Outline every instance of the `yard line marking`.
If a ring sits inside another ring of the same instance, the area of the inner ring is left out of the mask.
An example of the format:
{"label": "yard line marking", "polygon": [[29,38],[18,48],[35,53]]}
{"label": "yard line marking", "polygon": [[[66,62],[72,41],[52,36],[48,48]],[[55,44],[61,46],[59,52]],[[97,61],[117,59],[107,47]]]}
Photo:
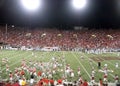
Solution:
{"label": "yard line marking", "polygon": [[90,79],[90,75],[82,64],[76,56],[76,55],[73,54],[73,52],[71,52],[72,54],[82,67],[89,77]]}
{"label": "yard line marking", "polygon": [[[22,53],[16,54],[15,52],[15,55],[10,58],[10,60],[15,57],[21,54]],[[18,60],[16,59],[18,58],[14,59],[14,60]]]}
{"label": "yard line marking", "polygon": [[[64,64],[63,62],[64,66],[63,64],[64,68],[63,66],[64,70],[64,74],[66,78],[67,76],[65,72],[66,68],[66,62],[64,61]],[[65,52],[63,50],[62,54],[63,52],[62,56],[64,57],[64,60],[65,60]]]}
{"label": "yard line marking", "polygon": [[[16,64],[22,60],[19,60],[14,63],[10,65],[10,67]],[[20,55],[22,53],[18,54],[18,55],[22,56],[26,54],[27,53],[29,52],[25,52],[24,54]],[[30,56],[25,56],[25,58],[27,58],[31,56],[31,54],[28,55]],[[5,68],[0,71],[3,71],[7,68]],[[46,54],[45,52],[44,54]],[[20,58],[21,58],[21,57],[20,56]],[[27,61],[28,63],[28,60]]]}
{"label": "yard line marking", "polygon": [[[35,54],[34,57],[36,56],[39,60],[40,57],[41,60],[41,57],[43,61],[43,57],[42,56],[47,54],[48,52],[43,52],[45,53],[41,53],[43,54],[39,56],[34,53]],[[31,57],[30,59],[26,61],[28,64],[29,60],[31,60]],[[33,57],[33,55],[31,55],[32,57]],[[32,53],[32,52],[31,51],[31,53]],[[49,53],[50,53],[51,52],[49,52]],[[32,59],[33,59],[33,58],[32,58]]]}
{"label": "yard line marking", "polygon": [[115,76],[114,75],[110,73],[110,74],[114,79]]}
{"label": "yard line marking", "polygon": [[[89,59],[91,59],[94,63],[95,64],[97,65],[97,63],[93,60],[90,58],[88,58],[88,56],[83,53],[82,52],[83,55]],[[109,73],[113,78],[114,76],[114,75],[110,73]]]}
{"label": "yard line marking", "polygon": [[[52,55],[49,51],[50,54],[49,57],[51,57],[51,56],[53,57],[56,54],[56,52],[53,53]],[[52,61],[52,58],[47,62],[50,63]],[[52,56],[53,55],[53,56]]]}
{"label": "yard line marking", "polygon": [[[0,54],[1,54],[1,58],[5,58],[6,56],[5,55],[9,56],[11,53],[10,54],[11,51],[9,51],[3,50],[5,51],[2,50]],[[13,54],[14,56],[14,53],[12,52]]]}
{"label": "yard line marking", "polygon": [[[20,55],[19,59],[20,58],[21,58],[27,53],[29,52],[26,52],[23,54],[20,53],[15,55],[16,56],[10,57],[13,58]],[[10,67],[16,64],[22,60],[19,60],[9,66]],[[28,57],[28,55],[24,57],[27,58],[31,56],[31,55],[30,53]],[[2,71],[6,69],[7,68],[3,68]],[[16,60],[18,59],[18,57],[15,59],[13,60]],[[28,61],[27,60],[27,62],[28,62]]]}
{"label": "yard line marking", "polygon": [[[109,52],[106,54],[113,54],[117,56],[119,58],[117,54],[114,52]],[[118,62],[119,63],[120,63],[119,59]],[[111,64],[113,65],[112,62]],[[105,54],[105,56],[106,56],[106,55]],[[116,58],[116,57],[115,56],[115,58]]]}
{"label": "yard line marking", "polygon": [[[106,62],[110,64],[113,66],[114,68],[115,66],[115,65],[108,61]],[[104,62],[106,60],[102,58],[101,58]],[[120,68],[119,67],[119,69],[120,69]]]}
{"label": "yard line marking", "polygon": [[[22,60],[19,60],[14,63],[8,66],[10,67],[16,64]],[[13,58],[17,56],[20,55],[21,56],[20,59],[22,57],[21,53],[19,54],[18,54],[15,56],[11,58]],[[3,71],[7,68],[6,67],[1,70]],[[25,53],[22,55],[25,55],[26,51]],[[28,57],[28,56],[27,55],[27,57]],[[18,60],[18,57],[17,58]]]}
{"label": "yard line marking", "polygon": [[[11,60],[13,57],[10,56],[17,56],[15,55],[19,55],[13,52],[13,53],[12,55],[10,51],[9,54],[7,52],[7,56],[2,57],[2,58],[7,57],[8,60]],[[11,58],[8,58],[10,57],[11,57]],[[18,51],[18,53],[19,53],[19,52]]]}

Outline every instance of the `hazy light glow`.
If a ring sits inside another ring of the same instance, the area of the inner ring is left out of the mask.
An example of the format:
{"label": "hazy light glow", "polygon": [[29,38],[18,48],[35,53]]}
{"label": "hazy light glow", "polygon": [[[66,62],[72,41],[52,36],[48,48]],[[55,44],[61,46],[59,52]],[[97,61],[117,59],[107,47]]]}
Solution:
{"label": "hazy light glow", "polygon": [[22,3],[25,8],[29,10],[35,10],[39,8],[41,2],[40,1],[42,0],[21,0]]}
{"label": "hazy light glow", "polygon": [[73,0],[73,5],[76,9],[80,9],[85,7],[87,2],[86,0]]}

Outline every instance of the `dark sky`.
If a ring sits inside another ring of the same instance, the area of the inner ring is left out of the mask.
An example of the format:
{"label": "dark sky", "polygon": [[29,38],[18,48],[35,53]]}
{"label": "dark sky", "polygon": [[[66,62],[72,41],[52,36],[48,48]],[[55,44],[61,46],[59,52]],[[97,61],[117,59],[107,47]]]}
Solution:
{"label": "dark sky", "polygon": [[52,27],[57,26],[55,27],[74,26],[83,26],[88,27],[105,28],[120,28],[120,0],[88,0],[87,5],[84,9],[78,10],[76,10],[71,6],[70,1],[72,0],[43,0],[42,9],[38,9],[38,11],[34,12],[30,12],[24,9],[23,8],[20,2],[20,0],[0,0],[0,24],[5,23],[17,25],[28,26],[43,26]]}

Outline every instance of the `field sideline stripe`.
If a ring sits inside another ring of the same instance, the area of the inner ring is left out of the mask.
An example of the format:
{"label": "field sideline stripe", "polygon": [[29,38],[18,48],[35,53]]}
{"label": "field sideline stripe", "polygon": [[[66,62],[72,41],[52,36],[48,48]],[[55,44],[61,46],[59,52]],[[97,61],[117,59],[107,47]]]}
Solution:
{"label": "field sideline stripe", "polygon": [[72,54],[79,63],[83,68],[84,70],[87,74],[90,79],[90,74],[88,73],[86,69],[79,60],[76,56],[76,55],[73,54],[73,52],[71,52]]}

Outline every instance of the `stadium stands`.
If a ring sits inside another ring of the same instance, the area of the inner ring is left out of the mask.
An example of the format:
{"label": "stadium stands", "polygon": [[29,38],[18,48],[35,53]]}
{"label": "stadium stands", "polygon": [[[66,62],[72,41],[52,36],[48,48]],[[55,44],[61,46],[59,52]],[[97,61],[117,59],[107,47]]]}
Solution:
{"label": "stadium stands", "polygon": [[96,29],[90,30],[67,30],[49,29],[31,29],[16,27],[15,28],[11,27],[7,29],[7,33],[4,28],[5,27],[0,27],[0,42],[3,42],[12,46],[17,46],[22,47],[20,46],[33,47],[53,47],[57,46],[61,48],[61,50],[71,50],[75,48],[92,49],[96,49],[100,48],[100,49],[104,48],[111,49],[111,48],[116,49],[120,47],[120,31],[118,30],[109,30],[111,29],[107,30],[94,30]]}

